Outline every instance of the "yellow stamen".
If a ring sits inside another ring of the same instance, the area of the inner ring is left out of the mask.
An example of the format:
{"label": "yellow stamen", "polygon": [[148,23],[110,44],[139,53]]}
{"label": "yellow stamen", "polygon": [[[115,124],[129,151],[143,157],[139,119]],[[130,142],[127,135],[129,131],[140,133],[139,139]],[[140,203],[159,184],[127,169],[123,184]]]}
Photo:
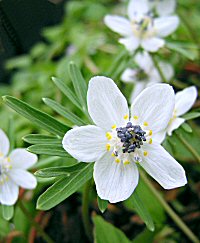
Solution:
{"label": "yellow stamen", "polygon": [[120,163],[120,159],[118,158],[116,158],[115,161],[116,163]]}
{"label": "yellow stamen", "polygon": [[125,115],[124,118],[125,120],[128,119],[128,115]]}
{"label": "yellow stamen", "polygon": [[106,150],[109,151],[110,151],[111,147],[111,145],[110,144],[106,144]]}
{"label": "yellow stamen", "polygon": [[146,151],[144,151],[144,156],[147,156],[148,154],[148,152]]}
{"label": "yellow stamen", "polygon": [[113,157],[115,157],[115,154],[113,153],[110,155]]}
{"label": "yellow stamen", "polygon": [[10,157],[7,157],[7,161],[10,162],[11,161]]}
{"label": "yellow stamen", "polygon": [[138,116],[134,116],[132,117],[136,120],[138,120]]}
{"label": "yellow stamen", "polygon": [[153,133],[152,130],[149,130],[149,135],[150,137]]}
{"label": "yellow stamen", "polygon": [[122,163],[125,165],[131,164],[130,163],[130,161],[127,160]]}
{"label": "yellow stamen", "polygon": [[152,144],[153,141],[152,138],[150,138],[149,143],[150,144]]}
{"label": "yellow stamen", "polygon": [[148,122],[144,122],[143,124],[144,126],[148,126],[149,125]]}
{"label": "yellow stamen", "polygon": [[107,132],[106,134],[106,138],[109,140],[113,139],[112,138],[112,136],[110,132]]}
{"label": "yellow stamen", "polygon": [[117,127],[118,126],[114,125],[113,124],[112,129],[116,129]]}

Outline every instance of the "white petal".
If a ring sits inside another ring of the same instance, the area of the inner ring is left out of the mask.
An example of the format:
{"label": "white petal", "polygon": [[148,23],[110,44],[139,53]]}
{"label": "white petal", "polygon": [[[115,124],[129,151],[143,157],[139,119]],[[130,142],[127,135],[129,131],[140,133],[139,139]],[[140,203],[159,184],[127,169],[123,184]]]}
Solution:
{"label": "white petal", "polygon": [[180,127],[185,121],[185,119],[181,118],[177,117],[179,118],[174,118],[170,123],[167,128],[167,132],[169,136],[171,136],[173,131]]}
{"label": "white petal", "polygon": [[192,87],[185,88],[185,89],[181,91],[176,93],[175,100],[175,105],[176,115],[179,116],[183,115],[184,114],[191,109],[196,100],[198,95],[197,90],[195,86],[190,86]]}
{"label": "white petal", "polygon": [[8,153],[10,145],[9,141],[7,136],[1,128],[0,131],[0,157],[2,156],[6,156]]}
{"label": "white petal", "polygon": [[160,61],[162,62],[159,62],[159,65],[166,79],[166,80],[170,81],[174,75],[174,70],[171,64],[164,62]]}
{"label": "white petal", "polygon": [[132,31],[130,21],[124,17],[111,15],[107,15],[106,17],[105,15],[104,21],[105,23],[110,29],[119,34],[126,37],[132,35]]}
{"label": "white petal", "polygon": [[28,189],[34,189],[37,185],[37,181],[35,177],[30,173],[24,170],[20,169],[13,169],[9,171],[9,176],[14,182],[14,183],[23,188]]}
{"label": "white petal", "polygon": [[161,131],[166,128],[172,116],[174,108],[175,98],[174,92],[171,86],[167,84],[156,84],[147,88],[140,93],[134,101],[131,108],[131,116],[138,116],[138,123],[142,125],[145,122],[149,123],[147,128],[153,130],[153,133]]}
{"label": "white petal", "polygon": [[19,149],[14,149],[9,156],[11,161],[12,167],[15,168],[23,169],[27,169],[31,167],[36,163],[38,159],[37,155],[31,153],[26,150],[27,149],[17,148]]}
{"label": "white petal", "polygon": [[146,83],[144,82],[137,82],[134,86],[134,88],[131,95],[131,100],[130,98],[131,104],[135,99],[146,87]]}
{"label": "white petal", "polygon": [[153,135],[153,142],[155,142],[159,144],[163,144],[161,143],[165,140],[167,131],[165,130],[163,130]]}
{"label": "white petal", "polygon": [[165,37],[174,32],[177,28],[179,24],[179,18],[176,16],[168,16],[164,17],[156,18],[154,21],[154,27],[156,31],[158,36],[161,37]]}
{"label": "white petal", "polygon": [[139,47],[140,41],[137,37],[132,36],[130,37],[124,38],[120,38],[119,41],[119,43],[123,44],[129,52],[133,52],[134,51]]}
{"label": "white petal", "polygon": [[141,166],[146,170],[148,174],[152,176],[163,188],[167,189],[171,189],[183,186],[187,183],[187,181],[183,167],[160,145],[156,144],[144,144],[142,148],[143,150],[148,152],[147,156],[142,155],[142,162],[140,162]]}
{"label": "white petal", "polygon": [[164,40],[156,37],[151,37],[153,38],[143,39],[141,44],[143,48],[147,51],[151,52],[155,52],[159,50],[160,48],[164,46],[165,42]]}
{"label": "white petal", "polygon": [[0,185],[0,203],[4,205],[14,205],[16,202],[18,198],[19,191],[19,187],[12,181],[8,179],[8,181],[4,182],[6,183]]}
{"label": "white petal", "polygon": [[153,67],[154,66],[152,60],[150,56],[147,52],[144,51],[144,52],[137,53],[134,59],[135,61],[141,69],[145,70],[145,71],[147,74],[148,76],[149,74],[151,71],[151,70]]}
{"label": "white petal", "polygon": [[76,127],[66,133],[63,139],[62,143],[65,150],[71,155],[75,158],[80,161],[87,162],[94,162],[106,152],[106,133],[103,129],[96,126],[91,125],[87,125],[89,126]]}
{"label": "white petal", "polygon": [[137,70],[131,69],[132,68],[128,68],[122,73],[121,80],[128,83],[135,83],[137,80],[136,73],[137,75]]}
{"label": "white petal", "polygon": [[97,76],[90,79],[87,97],[88,109],[90,115],[92,119],[96,125],[109,131],[113,125],[120,126],[124,124],[124,116],[129,114],[128,106],[127,102],[125,98],[118,88],[116,84],[114,83],[112,79],[105,77],[101,76]]}
{"label": "white petal", "polygon": [[162,16],[166,16],[174,13],[176,6],[176,0],[161,0],[163,1],[159,1],[157,4],[157,13]]}
{"label": "white petal", "polygon": [[135,20],[138,21],[149,11],[149,7],[148,2],[147,0],[130,0],[128,7],[128,15],[131,20]]}
{"label": "white petal", "polygon": [[96,186],[97,192],[97,193],[101,199],[108,200],[112,203],[114,203],[125,200],[129,197],[130,197],[136,187],[138,183],[139,175],[137,167],[134,162],[128,165],[123,165],[123,163],[116,163],[110,153],[107,153],[95,163],[94,168],[94,178]]}

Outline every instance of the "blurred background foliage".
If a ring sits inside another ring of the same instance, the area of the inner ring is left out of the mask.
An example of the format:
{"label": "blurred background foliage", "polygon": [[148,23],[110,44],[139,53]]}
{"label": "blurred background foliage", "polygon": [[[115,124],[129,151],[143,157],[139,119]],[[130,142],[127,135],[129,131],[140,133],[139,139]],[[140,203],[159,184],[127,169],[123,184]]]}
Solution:
{"label": "blurred background foliage", "polygon": [[[79,116],[85,116],[56,88],[51,79],[52,76],[58,77],[71,87],[73,86],[69,77],[68,64],[72,60],[78,65],[87,81],[94,75],[99,74],[105,75],[110,74],[118,84],[124,94],[128,99],[132,85],[125,86],[120,81],[120,76],[127,63],[123,61],[119,63],[121,72],[115,72],[111,67],[124,50],[117,42],[117,35],[107,29],[103,22],[103,17],[108,13],[125,13],[125,1],[104,0],[98,1],[92,0],[60,2],[56,4],[48,1],[4,1],[0,1],[0,56],[1,66],[0,95],[10,94],[52,115],[66,123],[70,123],[42,103],[42,98],[46,97],[54,99]],[[135,242],[188,242],[188,240],[169,217],[165,213],[163,208],[142,180],[136,191],[141,191],[140,195],[144,195],[142,199],[152,216],[156,226],[156,230],[152,232],[145,228],[144,224],[136,214],[130,200],[128,200],[123,204],[109,205],[103,217],[110,222],[115,226],[109,225],[99,217],[94,216],[95,234],[106,233],[107,227],[111,227],[110,234],[119,234],[118,241],[129,242],[126,236]],[[176,90],[192,85],[200,86],[200,42],[200,2],[196,0],[178,0],[177,12],[181,19],[181,24],[177,31],[169,38],[169,42],[175,44],[175,49],[163,48],[159,53],[160,57],[173,64],[175,71],[175,78],[172,82]],[[51,181],[42,181],[34,192],[27,192],[21,191],[20,198],[23,198],[26,207],[34,218],[44,227],[50,236],[57,242],[87,242],[80,219],[81,196],[77,193],[55,208],[45,213],[35,210],[36,199]],[[200,237],[200,215],[199,210],[200,168],[193,156],[174,134],[172,138],[166,140],[164,146],[185,168],[189,182],[184,188],[162,192],[165,198],[182,218],[196,235]],[[0,240],[11,239],[15,242],[26,242],[29,237],[29,242],[43,242],[41,238],[37,236],[29,221],[17,205],[14,217],[11,222],[7,222],[0,215]],[[8,132],[10,121],[13,125],[12,141],[18,146],[27,146],[21,138],[25,135],[31,133],[45,133],[38,128],[5,106],[0,102],[0,127]],[[179,132],[190,144],[199,153],[199,141],[200,131],[198,121],[188,121],[189,128],[180,128]],[[66,158],[41,156],[40,161],[35,169],[58,165],[66,165]],[[94,188],[91,198],[91,212],[100,214],[96,201],[96,194]],[[103,237],[96,242],[112,242]],[[200,110],[199,100],[195,105],[196,111]],[[126,235],[121,235],[117,230],[114,226],[122,230]],[[74,163],[73,159],[68,159],[67,164],[69,165]],[[10,33],[5,32],[5,21],[7,21],[7,27]],[[162,189],[155,183],[156,189]],[[47,25],[54,25],[49,27],[40,28]],[[14,32],[14,38],[9,36]],[[128,63],[132,61],[129,56]]]}

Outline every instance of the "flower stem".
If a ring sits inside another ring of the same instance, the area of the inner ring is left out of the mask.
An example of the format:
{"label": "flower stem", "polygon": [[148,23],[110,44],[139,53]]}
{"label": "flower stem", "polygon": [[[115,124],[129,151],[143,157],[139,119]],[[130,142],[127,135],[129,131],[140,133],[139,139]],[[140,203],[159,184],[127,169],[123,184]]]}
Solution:
{"label": "flower stem", "polygon": [[200,163],[200,156],[197,152],[185,139],[180,133],[179,135],[176,131],[176,135],[177,137],[182,143],[190,152],[199,163]]}
{"label": "flower stem", "polygon": [[41,227],[32,217],[32,216],[27,209],[26,209],[21,200],[19,200],[18,204],[20,208],[24,214],[28,219],[30,222],[35,228],[41,236],[45,241],[45,242],[50,243],[54,243],[54,242],[45,232]]}
{"label": "flower stem", "polygon": [[168,82],[164,75],[162,70],[159,65],[156,58],[155,54],[151,54],[152,59],[155,66],[161,78],[164,83],[168,83]]}
{"label": "flower stem", "polygon": [[154,187],[150,181],[144,173],[144,172],[140,171],[142,172],[140,173],[143,180],[146,184],[157,199],[163,207],[167,213],[173,220],[177,225],[193,243],[200,243],[200,242],[196,236],[194,234],[182,220],[168,204],[161,195]]}
{"label": "flower stem", "polygon": [[90,223],[89,210],[89,194],[90,196],[89,192],[91,187],[91,180],[89,180],[85,185],[83,193],[82,202],[82,218],[85,231],[86,234],[88,238],[91,242],[93,241],[92,236],[92,227]]}

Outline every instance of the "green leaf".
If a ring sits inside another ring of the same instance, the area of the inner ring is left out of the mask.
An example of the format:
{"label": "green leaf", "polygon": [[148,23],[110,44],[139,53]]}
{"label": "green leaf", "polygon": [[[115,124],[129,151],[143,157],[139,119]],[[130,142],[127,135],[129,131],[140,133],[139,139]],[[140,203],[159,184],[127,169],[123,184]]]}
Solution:
{"label": "green leaf", "polygon": [[34,176],[45,178],[55,177],[64,176],[70,176],[71,173],[77,172],[83,169],[87,166],[87,163],[82,163],[82,162],[72,166],[63,166],[47,168],[39,170],[34,173],[36,175]]}
{"label": "green leaf", "polygon": [[136,211],[141,218],[145,223],[147,227],[150,231],[154,231],[155,229],[155,227],[152,219],[150,214],[149,213],[147,209],[144,205],[137,192],[135,191],[132,195],[129,200],[131,201]]}
{"label": "green leaf", "polygon": [[167,47],[171,50],[177,52],[187,58],[191,60],[195,60],[196,59],[198,54],[198,50],[197,46],[191,43],[177,42],[171,42],[167,41],[166,43],[166,47]]}
{"label": "green leaf", "polygon": [[190,112],[186,114],[181,117],[185,119],[185,120],[189,120],[194,119],[200,117],[200,112]]}
{"label": "green leaf", "polygon": [[93,163],[88,163],[83,169],[74,173],[67,177],[63,178],[62,178],[55,183],[44,192],[39,198],[37,202],[37,209],[44,210],[48,210],[59,204],[59,203],[63,201],[75,192],[82,186],[90,179],[92,178],[93,172]]}
{"label": "green leaf", "polygon": [[44,155],[58,156],[61,157],[67,157],[71,158],[71,157],[64,149],[60,143],[60,145],[56,144],[35,144],[37,145],[33,145],[27,148],[27,152],[28,151],[32,153]]}
{"label": "green leaf", "polygon": [[77,107],[81,110],[82,110],[82,108],[79,102],[78,102],[76,97],[70,88],[63,82],[59,79],[54,77],[52,77],[52,79],[54,83],[67,98]]}
{"label": "green leaf", "polygon": [[78,67],[72,62],[70,62],[69,67],[69,71],[71,79],[73,83],[74,88],[77,96],[82,106],[84,112],[87,111],[87,104],[86,100],[87,94],[87,87],[86,82],[83,77]]}
{"label": "green leaf", "polygon": [[187,123],[183,123],[181,126],[186,132],[191,133],[192,133],[192,129]]}
{"label": "green leaf", "polygon": [[12,220],[12,218],[14,214],[14,207],[12,206],[3,205],[1,206],[2,208],[2,215],[5,220],[9,221],[11,218]]}
{"label": "green leaf", "polygon": [[13,97],[9,96],[3,96],[2,98],[7,105],[13,109],[18,113],[28,119],[35,124],[48,131],[52,133],[60,136],[63,137],[68,129],[68,127],[62,123],[58,121],[51,116],[34,108],[28,104]]}
{"label": "green leaf", "polygon": [[[77,116],[71,112],[66,109],[66,108],[55,101],[51,99],[45,98],[43,98],[44,103],[50,107],[59,114],[64,117],[70,121],[74,124],[78,125],[79,126],[86,125],[86,123]],[[73,126],[72,124],[71,128]]]}
{"label": "green leaf", "polygon": [[94,233],[95,241],[97,243],[129,243],[131,242],[122,231],[115,227],[111,224],[105,221],[102,217],[98,216],[94,216],[93,219],[95,225],[95,229]]}
{"label": "green leaf", "polygon": [[62,141],[61,140],[61,139],[55,136],[46,135],[38,134],[31,134],[24,136],[22,139],[26,142],[32,144],[58,144],[60,145]]}
{"label": "green leaf", "polygon": [[108,201],[106,200],[101,199],[99,196],[97,196],[97,200],[99,209],[103,214],[106,210],[108,205]]}

